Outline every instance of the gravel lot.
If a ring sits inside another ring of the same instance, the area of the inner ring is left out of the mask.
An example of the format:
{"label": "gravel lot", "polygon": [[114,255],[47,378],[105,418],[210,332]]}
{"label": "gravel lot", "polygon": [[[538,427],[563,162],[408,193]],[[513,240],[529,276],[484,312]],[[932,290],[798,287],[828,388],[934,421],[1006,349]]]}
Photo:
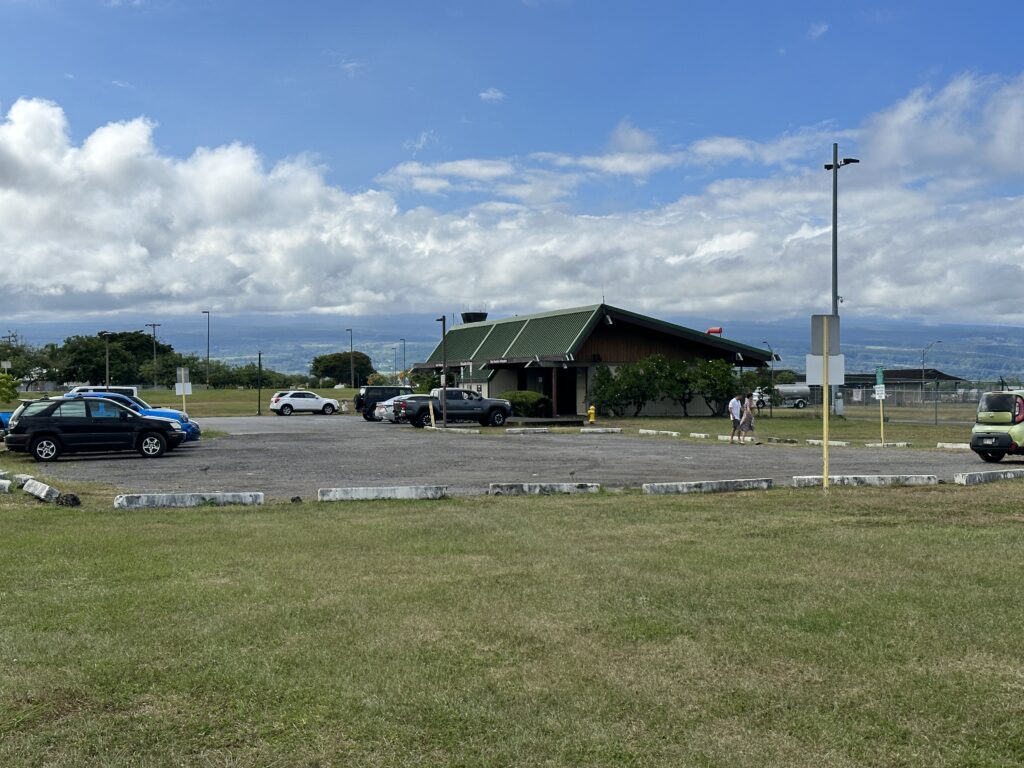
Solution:
{"label": "gravel lot", "polygon": [[[790,484],[792,476],[821,474],[821,448],[785,445],[731,445],[713,440],[700,441],[622,433],[597,435],[571,434],[507,435],[503,429],[486,430],[481,435],[454,435],[415,429],[409,426],[367,422],[357,417],[306,416],[207,418],[201,422],[204,429],[228,432],[229,436],[188,444],[158,460],[146,460],[135,454],[68,456],[43,468],[29,457],[13,455],[25,472],[45,474],[57,479],[96,481],[112,484],[128,492],[213,491],[263,491],[268,499],[315,498],[318,489],[327,487],[432,484],[447,484],[453,496],[485,493],[489,482],[597,482],[609,487],[638,487],[641,483],[770,477],[778,484]],[[956,472],[990,469],[969,451],[867,448],[831,448],[831,474],[937,474],[941,480],[951,481]],[[1001,465],[1021,466],[1022,462],[1006,460]]]}

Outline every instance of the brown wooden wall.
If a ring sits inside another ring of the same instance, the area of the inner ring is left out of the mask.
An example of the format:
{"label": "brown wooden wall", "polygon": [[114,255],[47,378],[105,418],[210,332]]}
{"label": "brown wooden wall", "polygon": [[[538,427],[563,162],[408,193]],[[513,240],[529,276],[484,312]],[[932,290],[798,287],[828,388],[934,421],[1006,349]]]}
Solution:
{"label": "brown wooden wall", "polygon": [[592,362],[596,353],[602,363],[614,364],[636,362],[655,354],[660,354],[670,359],[708,359],[716,357],[727,358],[729,353],[720,352],[716,353],[708,348],[665,334],[617,321],[614,325],[599,324],[589,338],[584,342],[576,356],[578,362]]}

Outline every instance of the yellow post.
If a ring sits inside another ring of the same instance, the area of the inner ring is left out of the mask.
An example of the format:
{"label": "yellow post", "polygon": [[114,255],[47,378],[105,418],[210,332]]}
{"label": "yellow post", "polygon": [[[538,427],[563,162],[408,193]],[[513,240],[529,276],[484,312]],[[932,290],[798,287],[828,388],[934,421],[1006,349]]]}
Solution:
{"label": "yellow post", "polygon": [[182,413],[187,412],[186,405],[186,400],[185,393],[184,395],[185,389],[183,385],[182,390]]}
{"label": "yellow post", "polygon": [[822,376],[823,406],[824,406],[823,421],[823,491],[827,493],[829,488],[829,418],[830,412],[829,373],[829,329],[828,316],[823,323],[823,340],[824,354]]}
{"label": "yellow post", "polygon": [[431,427],[436,427],[435,418],[432,403],[432,399],[428,401],[428,408],[430,416]]}
{"label": "yellow post", "polygon": [[880,414],[880,427],[881,441],[883,448],[885,444],[884,435],[884,399],[879,398]]}

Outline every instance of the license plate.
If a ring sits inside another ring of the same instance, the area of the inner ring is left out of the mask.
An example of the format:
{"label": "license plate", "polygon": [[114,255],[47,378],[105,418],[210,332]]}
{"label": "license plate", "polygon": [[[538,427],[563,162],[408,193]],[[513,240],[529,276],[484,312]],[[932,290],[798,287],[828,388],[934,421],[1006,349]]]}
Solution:
{"label": "license plate", "polygon": [[986,445],[994,445],[996,442],[996,438],[990,438],[983,438],[982,443]]}

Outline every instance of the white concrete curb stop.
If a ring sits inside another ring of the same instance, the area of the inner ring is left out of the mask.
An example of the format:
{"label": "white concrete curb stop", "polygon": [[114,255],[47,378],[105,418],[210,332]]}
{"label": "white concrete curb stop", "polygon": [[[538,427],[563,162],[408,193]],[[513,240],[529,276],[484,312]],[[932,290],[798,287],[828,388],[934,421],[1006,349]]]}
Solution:
{"label": "white concrete curb stop", "polygon": [[214,506],[237,505],[263,505],[265,495],[261,492],[197,492],[193,493],[158,493],[117,495],[114,500],[114,509],[186,508],[210,505]]}
{"label": "white concrete curb stop", "polygon": [[[905,486],[929,486],[938,484],[938,479],[936,475],[829,475],[829,485],[845,486],[876,487]],[[794,476],[792,480],[794,488],[817,487],[822,487],[822,476]]]}
{"label": "white concrete curb stop", "polygon": [[447,486],[441,485],[422,485],[418,486],[349,487],[343,488],[327,488],[318,490],[318,502],[377,500],[434,500],[443,498],[447,496]]}
{"label": "white concrete curb stop", "polygon": [[451,434],[481,434],[479,429],[447,427],[433,427],[427,426],[423,429],[430,431],[441,432]]}
{"label": "white concrete curb stop", "polygon": [[653,435],[651,436],[660,435],[674,437],[680,437],[680,432],[661,430],[639,429],[639,434],[644,435]]}
{"label": "white concrete curb stop", "polygon": [[937,448],[943,449],[966,450],[970,450],[970,443],[954,443],[940,442],[936,444]]}
{"label": "white concrete curb stop", "polygon": [[766,441],[770,443],[789,444],[798,444],[798,440],[794,438],[790,438],[768,437]]}
{"label": "white concrete curb stop", "polygon": [[912,447],[912,443],[908,442],[886,442],[884,443],[878,442],[872,443],[864,443],[865,447],[872,448],[901,448]]}
{"label": "white concrete curb stop", "polygon": [[[737,437],[733,438],[738,442],[745,442],[754,443],[756,438],[750,437]],[[732,438],[730,436],[722,435],[718,435],[718,440],[724,442],[731,442]]]}
{"label": "white concrete curb stop", "polygon": [[692,432],[688,434],[690,438],[703,439],[709,439],[710,435],[707,433],[700,433]]}
{"label": "white concrete curb stop", "polygon": [[959,485],[969,486],[1001,480],[1024,478],[1024,469],[1012,469],[1008,470],[1002,470],[958,473],[954,475],[954,482]]}
{"label": "white concrete curb stop", "polygon": [[8,479],[9,474],[7,470],[0,470],[0,479]]}
{"label": "white concrete curb stop", "polygon": [[598,493],[602,487],[597,483],[490,483],[487,494],[496,496],[503,495],[515,496],[528,495],[575,494],[586,493]]}
{"label": "white concrete curb stop", "polygon": [[580,433],[585,434],[618,434],[622,432],[622,428],[589,428],[585,427],[580,429]]}
{"label": "white concrete curb stop", "polygon": [[12,481],[4,479],[5,480],[0,480],[0,493],[10,493],[10,488],[12,484]]}
{"label": "white concrete curb stop", "polygon": [[[846,441],[834,441],[830,440],[828,444],[833,447],[848,447],[850,442]],[[808,445],[819,446],[823,446],[823,441],[819,439],[807,439],[806,442]]]}
{"label": "white concrete curb stop", "polygon": [[506,434],[516,435],[531,434],[547,434],[551,431],[546,427],[542,427],[540,428],[508,428],[505,430]]}
{"label": "white concrete curb stop", "polygon": [[15,487],[19,488],[23,488],[27,482],[34,479],[34,477],[30,475],[24,474],[15,474],[12,479],[13,479]]}
{"label": "white concrete curb stop", "polygon": [[54,488],[33,479],[26,482],[23,487],[25,492],[34,496],[45,502],[54,503],[60,495],[60,492]]}
{"label": "white concrete curb stop", "polygon": [[655,495],[668,494],[705,493],[730,492],[752,490],[769,490],[773,488],[773,480],[766,478],[760,479],[712,480],[707,481],[664,483],[646,483],[642,485],[642,493]]}

